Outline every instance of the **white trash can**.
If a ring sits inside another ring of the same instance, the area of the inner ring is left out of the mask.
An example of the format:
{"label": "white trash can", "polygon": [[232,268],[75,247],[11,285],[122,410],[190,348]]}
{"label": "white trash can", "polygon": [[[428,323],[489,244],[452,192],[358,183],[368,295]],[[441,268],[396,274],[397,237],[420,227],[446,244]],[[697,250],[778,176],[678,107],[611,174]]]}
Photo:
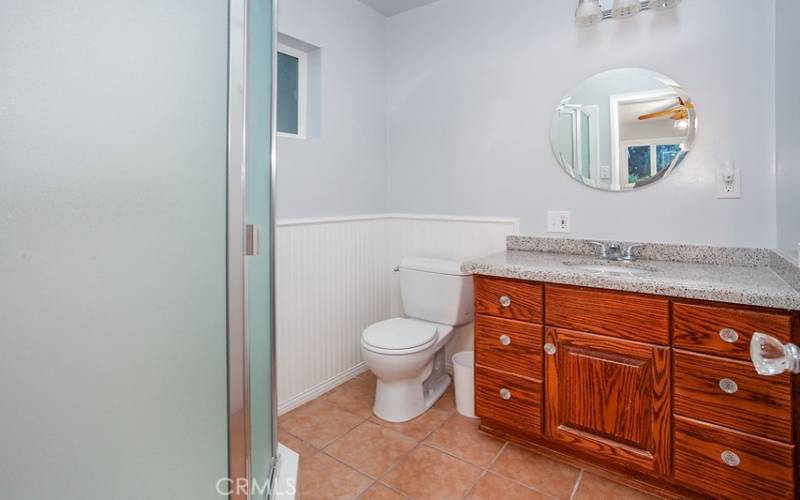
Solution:
{"label": "white trash can", "polygon": [[462,415],[471,418],[476,418],[474,411],[474,351],[464,351],[452,355],[456,404],[458,412]]}

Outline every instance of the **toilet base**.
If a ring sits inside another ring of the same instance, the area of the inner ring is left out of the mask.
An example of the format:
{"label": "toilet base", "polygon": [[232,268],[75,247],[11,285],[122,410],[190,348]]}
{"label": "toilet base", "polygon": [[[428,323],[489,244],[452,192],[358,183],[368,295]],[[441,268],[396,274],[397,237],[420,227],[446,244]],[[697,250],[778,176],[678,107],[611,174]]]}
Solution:
{"label": "toilet base", "polygon": [[443,347],[435,356],[431,363],[425,368],[419,376],[413,379],[388,382],[378,379],[373,413],[383,420],[397,423],[412,420],[423,413],[436,403],[450,385],[452,380],[445,370],[445,351]]}

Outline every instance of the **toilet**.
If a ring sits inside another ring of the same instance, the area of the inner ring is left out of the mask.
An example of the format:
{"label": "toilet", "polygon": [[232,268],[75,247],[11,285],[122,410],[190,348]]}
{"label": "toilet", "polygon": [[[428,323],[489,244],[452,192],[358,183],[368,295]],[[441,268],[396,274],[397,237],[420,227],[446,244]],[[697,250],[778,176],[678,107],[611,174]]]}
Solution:
{"label": "toilet", "polygon": [[399,269],[401,294],[404,312],[407,317],[390,319],[372,324],[363,331],[361,339],[361,353],[368,367],[376,376],[377,382],[373,413],[381,419],[392,422],[404,422],[419,416],[434,404],[449,387],[451,380],[445,369],[445,347],[452,337],[454,328],[473,321],[474,316],[472,276],[461,271],[461,262],[413,257],[402,259]]}

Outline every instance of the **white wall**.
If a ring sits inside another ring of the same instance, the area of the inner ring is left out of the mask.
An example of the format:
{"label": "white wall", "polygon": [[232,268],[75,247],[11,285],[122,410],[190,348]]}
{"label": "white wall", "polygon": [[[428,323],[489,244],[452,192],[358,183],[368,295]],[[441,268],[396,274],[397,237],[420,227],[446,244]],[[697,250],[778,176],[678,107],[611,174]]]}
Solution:
{"label": "white wall", "polygon": [[[774,1],[738,0],[732,9],[729,0],[686,1],[676,10],[658,13],[646,12],[626,21],[607,21],[594,28],[582,30],[572,26],[575,2],[443,0],[388,19],[388,139],[389,211],[406,212],[521,216],[523,234],[545,235],[545,213],[548,208],[572,210],[573,233],[569,236],[772,247],[775,242],[775,210],[773,72]],[[631,193],[608,193],[591,190],[575,182],[560,170],[549,146],[551,116],[563,95],[585,78],[605,69],[640,66],[666,74],[685,86],[698,107],[700,126],[694,151],[675,174],[653,186]],[[724,159],[735,159],[744,177],[742,200],[715,200],[714,171]]]}
{"label": "white wall", "polygon": [[279,2],[278,23],[279,32],[320,48],[321,64],[319,133],[307,139],[279,138],[277,145],[278,174],[277,216],[281,218],[368,214],[385,212],[386,204],[385,87],[385,18],[372,9],[355,0],[287,0]]}
{"label": "white wall", "polygon": [[795,0],[777,0],[776,67],[776,133],[777,183],[777,233],[778,247],[796,259],[800,242],[800,95],[797,90],[800,79],[800,32],[795,25],[800,17],[800,4]]}
{"label": "white wall", "polygon": [[36,499],[217,499],[213,481],[227,474],[225,235],[226,194],[227,4],[216,0],[63,0],[56,2],[3,1],[0,23],[0,278],[0,482],[3,498]]}

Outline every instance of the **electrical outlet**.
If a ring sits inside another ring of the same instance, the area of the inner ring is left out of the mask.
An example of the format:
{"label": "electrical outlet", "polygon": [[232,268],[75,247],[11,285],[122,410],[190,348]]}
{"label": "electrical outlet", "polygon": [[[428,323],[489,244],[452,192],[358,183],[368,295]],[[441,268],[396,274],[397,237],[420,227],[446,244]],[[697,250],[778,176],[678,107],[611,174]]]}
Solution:
{"label": "electrical outlet", "polygon": [[606,165],[601,165],[599,168],[599,177],[602,179],[611,179],[611,173],[610,166]]}
{"label": "electrical outlet", "polygon": [[559,211],[549,210],[547,213],[547,231],[553,233],[568,233],[571,231],[570,216],[570,211]]}
{"label": "electrical outlet", "polygon": [[741,174],[739,169],[734,166],[732,162],[725,162],[718,170],[716,174],[716,197],[722,199],[741,198]]}

